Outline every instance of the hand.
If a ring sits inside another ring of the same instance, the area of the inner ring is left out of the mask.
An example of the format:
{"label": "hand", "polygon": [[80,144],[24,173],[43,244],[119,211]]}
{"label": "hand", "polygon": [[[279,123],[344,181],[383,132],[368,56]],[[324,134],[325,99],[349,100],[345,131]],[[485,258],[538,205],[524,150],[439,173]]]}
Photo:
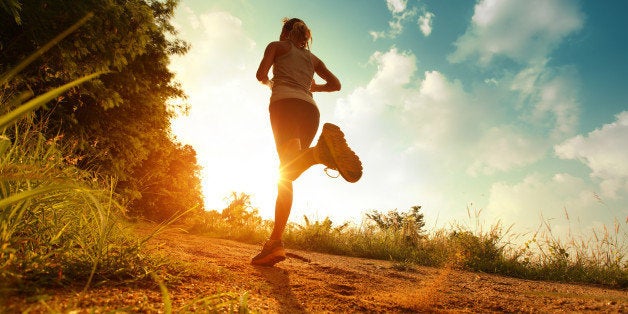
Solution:
{"label": "hand", "polygon": [[273,81],[267,78],[264,79],[260,81],[260,82],[265,85],[272,89],[273,85]]}
{"label": "hand", "polygon": [[311,92],[318,92],[320,89],[318,85],[316,83],[314,77],[311,82],[310,91]]}

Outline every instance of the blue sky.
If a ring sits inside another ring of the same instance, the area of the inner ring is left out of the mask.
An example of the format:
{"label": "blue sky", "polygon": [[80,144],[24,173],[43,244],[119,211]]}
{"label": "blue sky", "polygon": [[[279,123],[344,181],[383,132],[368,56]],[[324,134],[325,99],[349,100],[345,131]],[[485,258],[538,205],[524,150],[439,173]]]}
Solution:
{"label": "blue sky", "polygon": [[627,1],[508,0],[458,1],[347,0],[343,1],[182,0],[174,21],[182,37],[193,46],[187,55],[173,59],[172,68],[189,96],[190,114],[173,121],[174,132],[181,141],[193,145],[200,156],[207,209],[222,209],[231,190],[248,193],[264,217],[272,218],[277,162],[267,112],[269,89],[255,81],[255,72],[267,43],[278,39],[282,17],[301,17],[313,31],[312,51],[340,78],[344,88],[338,93],[315,94],[323,121],[339,124],[364,164],[364,177],[354,185],[327,177],[318,165],[304,174],[296,184],[292,219],[329,217],[339,223],[349,220],[359,221],[367,210],[406,210],[415,205],[422,205],[429,227],[468,222],[467,209],[481,212],[481,218],[488,226],[499,221],[521,232],[535,231],[544,220],[558,233],[585,231],[618,222],[624,230],[628,221],[628,62],[628,21],[622,16],[628,9]]}

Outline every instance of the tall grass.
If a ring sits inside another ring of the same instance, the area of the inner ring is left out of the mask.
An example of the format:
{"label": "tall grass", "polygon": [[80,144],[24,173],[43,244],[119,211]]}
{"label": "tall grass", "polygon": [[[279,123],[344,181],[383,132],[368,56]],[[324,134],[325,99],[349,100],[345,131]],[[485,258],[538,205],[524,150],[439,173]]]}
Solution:
{"label": "tall grass", "polygon": [[[481,210],[475,211],[468,209],[468,223],[457,223],[445,228],[427,231],[423,230],[424,224],[417,220],[417,207],[406,213],[374,213],[366,216],[360,224],[346,223],[336,226],[328,217],[321,221],[313,221],[304,216],[302,223],[289,223],[284,234],[284,241],[288,247],[334,254],[395,261],[395,268],[411,270],[413,265],[436,266],[507,275],[519,278],[600,284],[624,288],[628,286],[628,234],[625,226],[617,220],[612,228],[603,227],[592,231],[591,235],[571,235],[565,240],[555,235],[546,221],[534,235],[515,234],[512,226],[504,226],[499,222],[487,227],[480,221]],[[257,215],[257,210],[248,205],[240,211],[241,219],[226,219],[219,212],[206,213],[205,218],[195,218],[195,231],[218,237],[228,238],[250,243],[261,243],[270,233],[272,222],[263,220]],[[247,226],[235,235],[232,231],[238,228],[232,221],[239,221],[238,226]],[[397,223],[385,223],[389,217],[396,217]]]}
{"label": "tall grass", "polygon": [[525,243],[524,247],[520,249],[521,263],[525,265],[529,276],[535,278],[562,281],[588,282],[614,285],[628,288],[628,232],[619,221],[615,220],[611,229],[604,225],[591,229],[588,235],[570,233],[565,239],[555,235],[549,224],[545,221],[537,232]]}
{"label": "tall grass", "polygon": [[69,164],[59,145],[59,139],[46,139],[30,118],[26,119],[2,133],[2,140],[5,144],[0,157],[0,281],[5,288],[19,288],[27,285],[36,286],[83,281],[88,288],[95,277],[99,280],[118,279],[147,274],[141,266],[146,264],[139,253],[139,242],[123,235],[127,234],[121,220],[124,210],[113,199],[113,182],[98,178]]}
{"label": "tall grass", "polygon": [[141,242],[125,235],[121,221],[124,210],[113,200],[113,182],[79,169],[73,165],[73,159],[63,154],[62,136],[50,139],[43,135],[44,124],[35,120],[31,113],[64,92],[101,74],[96,73],[76,80],[35,97],[30,93],[16,93],[11,90],[8,83],[17,73],[60,40],[89,19],[90,14],[12,69],[0,76],[0,92],[1,106],[5,111],[0,117],[0,288],[3,292],[27,289],[57,284],[84,282],[86,290],[95,280],[104,281],[114,278],[136,278],[148,275],[146,260],[139,251]]}

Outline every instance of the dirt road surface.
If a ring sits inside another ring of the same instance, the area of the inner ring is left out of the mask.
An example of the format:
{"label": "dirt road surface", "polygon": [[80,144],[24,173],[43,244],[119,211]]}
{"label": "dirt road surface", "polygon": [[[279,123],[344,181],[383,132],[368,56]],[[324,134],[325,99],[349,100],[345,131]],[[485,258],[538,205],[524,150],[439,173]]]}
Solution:
{"label": "dirt road surface", "polygon": [[[532,281],[456,270],[413,266],[411,270],[400,270],[391,262],[346,257],[292,250],[287,260],[271,268],[250,266],[250,258],[259,252],[259,246],[189,234],[171,228],[151,240],[156,249],[186,266],[186,271],[178,276],[181,280],[165,281],[174,312],[201,311],[208,308],[202,302],[217,302],[210,297],[222,292],[231,292],[238,296],[248,296],[246,303],[251,311],[278,313],[419,312],[489,313],[494,312],[583,312],[628,313],[628,291],[591,286]],[[70,288],[46,291],[46,297],[32,298],[13,297],[5,304],[4,312],[47,312],[51,311],[81,313],[86,312],[164,312],[164,302],[158,285],[145,285],[144,287],[135,285],[110,285],[92,288],[85,293]]]}

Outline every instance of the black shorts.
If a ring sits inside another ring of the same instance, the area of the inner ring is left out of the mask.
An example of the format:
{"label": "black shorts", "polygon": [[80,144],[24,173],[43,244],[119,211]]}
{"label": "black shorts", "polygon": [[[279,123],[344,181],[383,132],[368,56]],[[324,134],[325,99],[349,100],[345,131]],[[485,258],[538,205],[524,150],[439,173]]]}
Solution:
{"label": "black shorts", "polygon": [[288,98],[290,99],[283,99],[273,102],[269,105],[270,119],[275,141],[276,147],[279,154],[280,160],[282,160],[281,151],[283,144],[292,139],[296,138],[300,139],[301,147],[303,149],[310,147],[319,127],[320,113],[316,105],[300,99]]}

